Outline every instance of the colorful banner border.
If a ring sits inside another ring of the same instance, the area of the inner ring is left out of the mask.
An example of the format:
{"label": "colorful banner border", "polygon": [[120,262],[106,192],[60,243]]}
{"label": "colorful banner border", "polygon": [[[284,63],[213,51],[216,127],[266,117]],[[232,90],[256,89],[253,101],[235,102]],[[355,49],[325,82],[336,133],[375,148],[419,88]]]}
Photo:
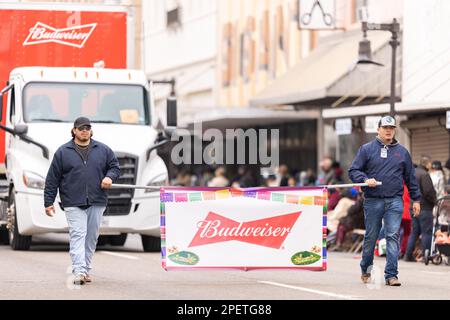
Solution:
{"label": "colorful banner border", "polygon": [[[165,203],[176,202],[189,202],[215,200],[220,200],[229,198],[240,197],[255,198],[260,200],[264,200],[303,205],[319,205],[323,207],[322,242],[322,267],[317,267],[302,268],[289,266],[283,267],[270,267],[264,266],[240,267],[194,267],[191,269],[238,269],[245,270],[268,269],[296,269],[316,271],[323,271],[327,270],[327,222],[328,200],[328,189],[321,187],[285,187],[237,189],[231,188],[206,188],[184,187],[166,187],[160,189],[160,215],[161,237],[161,249],[162,267],[166,270],[183,270],[187,267],[167,267],[166,229],[165,218]],[[306,190],[322,190],[322,196],[298,196],[280,192],[281,191],[303,191]],[[171,191],[186,191],[184,192],[169,192]]]}

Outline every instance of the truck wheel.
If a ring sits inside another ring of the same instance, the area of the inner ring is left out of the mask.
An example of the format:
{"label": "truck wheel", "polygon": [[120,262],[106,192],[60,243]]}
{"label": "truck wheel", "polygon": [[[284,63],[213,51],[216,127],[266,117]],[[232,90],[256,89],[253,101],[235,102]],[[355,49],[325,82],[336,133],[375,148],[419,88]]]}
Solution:
{"label": "truck wheel", "polygon": [[97,243],[97,247],[107,245],[108,243],[108,236],[106,235],[100,235],[98,238]]}
{"label": "truck wheel", "polygon": [[161,251],[161,241],[159,237],[148,236],[146,235],[141,235],[142,244],[143,246],[144,252],[157,252]]}
{"label": "truck wheel", "polygon": [[110,235],[108,238],[108,242],[113,246],[122,246],[125,244],[127,237],[127,233],[122,233],[119,235]]}
{"label": "truck wheel", "polygon": [[0,244],[9,245],[9,235],[8,231],[6,227],[6,225],[0,225]]}
{"label": "truck wheel", "polygon": [[9,197],[8,206],[8,212],[10,225],[9,234],[9,241],[11,246],[13,250],[29,250],[31,244],[32,236],[25,236],[20,234],[18,230],[17,216],[16,212],[15,191],[14,189],[11,189]]}

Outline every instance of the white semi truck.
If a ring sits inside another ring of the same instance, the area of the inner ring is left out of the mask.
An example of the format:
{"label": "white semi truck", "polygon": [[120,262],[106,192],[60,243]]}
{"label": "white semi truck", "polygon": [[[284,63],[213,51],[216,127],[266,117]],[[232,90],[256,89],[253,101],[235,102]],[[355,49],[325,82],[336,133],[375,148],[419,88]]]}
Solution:
{"label": "white semi truck", "polygon": [[[5,142],[6,149],[4,191],[3,197],[4,205],[0,215],[0,222],[7,227],[0,230],[3,240],[9,242],[14,250],[26,250],[30,247],[32,236],[43,233],[69,231],[58,194],[56,202],[56,213],[53,218],[44,214],[43,191],[47,172],[54,154],[58,147],[70,140],[74,119],[81,115],[89,117],[92,123],[93,138],[110,146],[119,159],[121,175],[117,184],[160,186],[168,184],[168,175],[166,166],[155,150],[168,141],[168,135],[155,129],[157,123],[152,96],[152,83],[148,82],[143,71],[122,69],[77,68],[63,67],[22,67],[12,70],[7,85],[2,91],[0,102],[3,102],[3,95],[7,95],[7,104],[5,109],[0,104],[1,117],[5,124],[0,127],[6,131]],[[157,251],[160,247],[159,189],[115,189],[109,191],[107,207],[100,230],[100,234],[107,234],[111,244],[123,246],[127,233],[140,233],[144,251]],[[168,124],[176,126],[176,104],[168,101]]]}
{"label": "white semi truck", "polygon": [[[56,215],[52,218],[45,216],[43,200],[44,181],[55,150],[71,138],[70,130],[76,117],[85,116],[92,119],[94,138],[109,145],[119,158],[121,173],[118,184],[162,185],[167,183],[167,169],[161,158],[157,154],[156,149],[168,140],[167,129],[159,133],[156,129],[157,118],[152,101],[152,84],[147,81],[143,71],[131,70],[134,66],[134,15],[130,6],[80,4],[71,3],[5,3],[0,6],[0,110],[1,117],[0,144],[0,186],[2,190],[0,206],[0,243],[9,244],[16,250],[27,250],[30,246],[33,235],[50,232],[67,232],[68,228],[58,197],[56,204]],[[160,244],[159,193],[155,190],[115,189],[109,191],[108,206],[104,216],[99,243],[124,244],[128,233],[140,233],[145,251],[159,250]],[[174,100],[170,100],[172,108],[169,124],[176,125],[176,105]],[[92,68],[103,64],[106,68]]]}

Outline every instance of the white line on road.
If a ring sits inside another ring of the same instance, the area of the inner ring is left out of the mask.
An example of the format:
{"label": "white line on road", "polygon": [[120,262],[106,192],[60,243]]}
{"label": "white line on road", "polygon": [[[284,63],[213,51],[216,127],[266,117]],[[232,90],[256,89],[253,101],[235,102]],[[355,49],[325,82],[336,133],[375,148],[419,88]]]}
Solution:
{"label": "white line on road", "polygon": [[36,283],[45,281],[47,281],[42,279],[36,280],[24,280],[18,279],[20,280],[0,280],[0,282],[13,283]]}
{"label": "white line on road", "polygon": [[350,300],[361,300],[361,298],[353,296],[337,294],[329,292],[311,289],[297,286],[288,285],[280,283],[273,282],[267,281],[256,281],[263,284],[265,284],[288,288],[301,291],[317,294],[336,298]]}
{"label": "white line on road", "polygon": [[420,271],[423,273],[435,275],[448,275],[448,273],[444,272],[427,271],[426,271]]}
{"label": "white line on road", "polygon": [[114,252],[106,251],[98,251],[98,252],[110,255],[133,260],[140,260],[140,258],[133,256],[128,255]]}

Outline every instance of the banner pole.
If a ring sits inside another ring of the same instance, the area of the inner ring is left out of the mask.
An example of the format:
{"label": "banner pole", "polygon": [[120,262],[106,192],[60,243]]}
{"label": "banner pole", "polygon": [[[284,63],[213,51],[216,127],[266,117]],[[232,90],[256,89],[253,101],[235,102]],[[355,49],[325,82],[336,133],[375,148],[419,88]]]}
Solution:
{"label": "banner pole", "polygon": [[[120,184],[112,184],[110,188],[111,189],[141,189],[160,190],[161,187],[167,187],[165,186],[144,186],[140,185]],[[320,185],[316,187],[320,188],[318,187],[329,188],[348,188],[360,186],[361,187],[368,186],[368,184],[366,183],[355,183],[351,184],[346,184],[326,185]],[[382,185],[382,182],[377,182],[377,186]]]}
{"label": "banner pole", "polygon": [[147,189],[156,190],[160,190],[161,187],[166,187],[164,186],[143,186],[139,185],[121,184],[112,184],[110,188],[111,189]]}
{"label": "banner pole", "polygon": [[[344,184],[328,185],[324,185],[318,186],[316,187],[333,188],[343,188],[360,187],[366,187],[369,185],[366,183],[355,183],[351,184]],[[382,184],[382,182],[377,182],[377,186],[383,185]]]}

